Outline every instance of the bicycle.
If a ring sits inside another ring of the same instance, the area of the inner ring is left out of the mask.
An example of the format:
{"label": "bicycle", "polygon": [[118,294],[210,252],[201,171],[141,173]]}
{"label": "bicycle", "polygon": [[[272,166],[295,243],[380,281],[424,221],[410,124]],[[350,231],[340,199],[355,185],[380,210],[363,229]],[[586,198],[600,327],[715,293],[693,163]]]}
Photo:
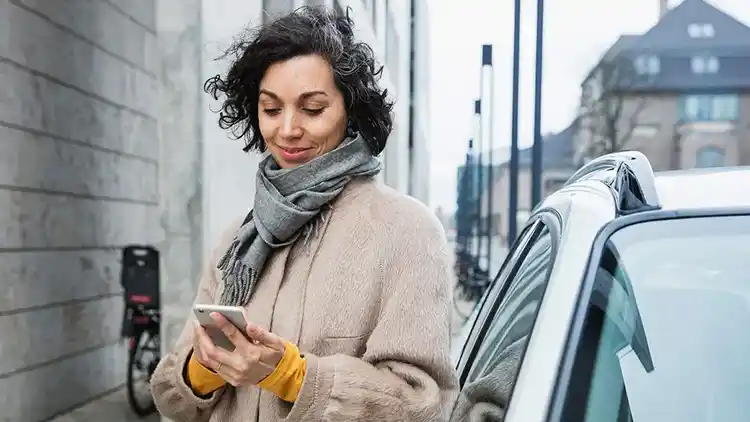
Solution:
{"label": "bicycle", "polygon": [[[126,383],[128,400],[131,407],[138,416],[144,417],[154,413],[156,409],[150,390],[150,379],[161,357],[160,350],[159,258],[158,250],[149,246],[131,245],[123,249],[121,281],[124,291],[125,307],[122,330],[122,337],[128,339],[128,363]],[[146,383],[142,388],[140,382]]]}

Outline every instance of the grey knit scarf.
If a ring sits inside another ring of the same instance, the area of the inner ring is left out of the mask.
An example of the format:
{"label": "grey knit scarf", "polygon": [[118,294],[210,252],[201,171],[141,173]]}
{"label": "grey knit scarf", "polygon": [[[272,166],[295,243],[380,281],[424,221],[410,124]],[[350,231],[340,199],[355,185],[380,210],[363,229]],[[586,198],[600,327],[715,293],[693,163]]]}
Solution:
{"label": "grey knit scarf", "polygon": [[249,302],[265,263],[273,249],[291,244],[297,240],[307,224],[317,217],[323,207],[336,198],[350,180],[356,177],[376,175],[380,170],[380,161],[372,155],[367,142],[359,136],[345,139],[339,147],[300,166],[290,169],[281,169],[270,154],[261,162],[256,177],[256,192],[253,209],[236,233],[232,243],[218,265],[224,284],[219,303],[225,305],[244,306]]}

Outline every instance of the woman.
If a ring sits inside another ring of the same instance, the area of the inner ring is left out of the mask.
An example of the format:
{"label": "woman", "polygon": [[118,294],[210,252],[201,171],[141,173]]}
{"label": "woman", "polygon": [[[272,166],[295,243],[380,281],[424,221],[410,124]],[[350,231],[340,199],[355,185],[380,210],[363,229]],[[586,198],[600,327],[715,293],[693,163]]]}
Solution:
{"label": "woman", "polygon": [[237,57],[225,78],[217,76],[208,80],[205,89],[215,97],[225,96],[218,123],[225,129],[236,129],[248,140],[245,150],[271,153],[259,163],[253,212],[228,230],[207,265],[195,302],[243,306],[249,323],[242,333],[219,315],[211,315],[236,347],[232,352],[217,347],[191,316],[173,351],[161,361],[152,378],[152,389],[159,412],[175,421],[447,421],[455,396],[456,382],[450,359],[450,307],[451,273],[447,243],[439,222],[423,205],[380,184],[374,178],[381,168],[376,156],[382,152],[392,128],[391,104],[377,82],[381,72],[370,47],[354,40],[351,20],[322,9],[303,8],[261,27],[249,41],[238,42],[229,52]]}

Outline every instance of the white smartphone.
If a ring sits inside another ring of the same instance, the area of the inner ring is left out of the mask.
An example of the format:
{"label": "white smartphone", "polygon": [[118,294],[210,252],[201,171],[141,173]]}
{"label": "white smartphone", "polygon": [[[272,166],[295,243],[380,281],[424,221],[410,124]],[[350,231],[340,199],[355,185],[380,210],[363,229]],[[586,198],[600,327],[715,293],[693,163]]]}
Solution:
{"label": "white smartphone", "polygon": [[246,331],[247,321],[245,312],[243,308],[238,306],[228,306],[208,304],[196,304],[193,308],[194,313],[198,321],[204,328],[215,345],[229,351],[233,351],[235,347],[233,343],[228,339],[221,329],[216,326],[214,321],[209,315],[214,312],[222,315],[246,336]]}

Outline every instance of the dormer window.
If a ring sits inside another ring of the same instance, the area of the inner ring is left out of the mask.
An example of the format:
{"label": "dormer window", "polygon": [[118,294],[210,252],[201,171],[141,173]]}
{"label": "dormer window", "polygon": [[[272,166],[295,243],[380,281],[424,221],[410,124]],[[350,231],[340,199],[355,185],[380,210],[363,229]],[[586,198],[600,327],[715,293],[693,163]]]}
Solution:
{"label": "dormer window", "polygon": [[699,74],[711,74],[719,72],[719,61],[717,57],[713,56],[696,56],[691,59],[691,68],[694,73]]}
{"label": "dormer window", "polygon": [[639,75],[654,75],[660,73],[660,61],[657,56],[649,55],[644,55],[636,58],[634,62],[634,66],[636,71]]}
{"label": "dormer window", "polygon": [[700,38],[714,38],[715,32],[713,25],[708,23],[692,23],[688,25],[687,31],[690,37],[695,39]]}

